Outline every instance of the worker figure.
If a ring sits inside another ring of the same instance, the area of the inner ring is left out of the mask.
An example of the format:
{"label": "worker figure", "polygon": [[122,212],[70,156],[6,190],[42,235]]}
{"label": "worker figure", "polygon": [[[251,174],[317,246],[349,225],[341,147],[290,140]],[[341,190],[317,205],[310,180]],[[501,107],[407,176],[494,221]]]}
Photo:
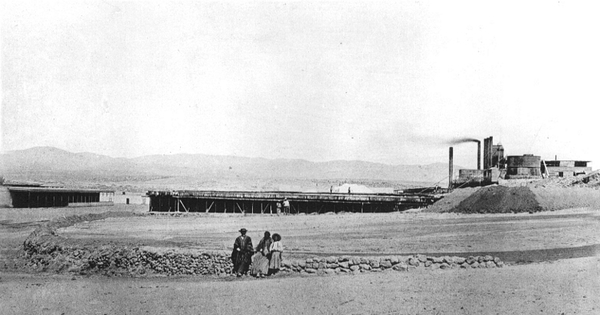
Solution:
{"label": "worker figure", "polygon": [[283,202],[284,213],[285,215],[289,215],[290,213],[290,203],[288,199],[286,198],[288,197],[286,197]]}

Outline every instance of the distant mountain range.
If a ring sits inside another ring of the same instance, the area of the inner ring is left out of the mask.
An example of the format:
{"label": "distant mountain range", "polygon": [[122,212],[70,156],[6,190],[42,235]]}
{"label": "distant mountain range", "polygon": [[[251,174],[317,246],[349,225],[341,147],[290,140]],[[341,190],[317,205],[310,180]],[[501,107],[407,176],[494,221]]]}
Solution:
{"label": "distant mountain range", "polygon": [[149,187],[153,181],[159,184],[169,178],[171,182],[200,181],[218,183],[225,181],[241,181],[250,182],[254,180],[283,182],[288,181],[303,181],[330,182],[351,181],[367,183],[380,181],[384,184],[405,182],[409,183],[434,185],[440,181],[443,187],[448,174],[448,164],[438,163],[426,165],[390,165],[361,161],[345,161],[313,162],[297,159],[272,159],[195,154],[153,155],[131,158],[113,158],[108,156],[90,153],[74,153],[52,147],[35,147],[30,149],[10,151],[0,156],[0,171],[7,180],[46,181],[54,181],[58,182],[95,184],[124,182],[131,183],[145,183],[144,187]]}

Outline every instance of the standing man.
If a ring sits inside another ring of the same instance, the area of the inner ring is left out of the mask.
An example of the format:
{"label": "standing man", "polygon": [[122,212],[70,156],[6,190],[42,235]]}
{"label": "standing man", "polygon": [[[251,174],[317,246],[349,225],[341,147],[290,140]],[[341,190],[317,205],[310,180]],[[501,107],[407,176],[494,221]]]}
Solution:
{"label": "standing man", "polygon": [[288,199],[286,198],[288,197],[284,198],[283,204],[284,210],[284,214],[288,215],[289,213],[290,215],[290,203]]}
{"label": "standing man", "polygon": [[241,277],[243,274],[247,274],[253,252],[253,247],[252,242],[250,237],[246,235],[247,230],[243,228],[238,231],[242,234],[236,238],[231,258],[233,262],[234,266],[234,271],[237,277]]}

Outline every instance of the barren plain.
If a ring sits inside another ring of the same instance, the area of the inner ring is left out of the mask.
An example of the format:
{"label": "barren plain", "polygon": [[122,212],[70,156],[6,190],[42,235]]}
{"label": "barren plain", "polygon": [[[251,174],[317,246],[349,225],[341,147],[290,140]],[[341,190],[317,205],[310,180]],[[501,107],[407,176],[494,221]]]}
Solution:
{"label": "barren plain", "polygon": [[82,243],[118,243],[129,246],[136,245],[170,248],[184,248],[199,251],[230,250],[240,227],[246,227],[256,246],[265,230],[282,235],[286,249],[285,256],[304,257],[331,255],[373,255],[448,254],[459,253],[463,256],[492,253],[507,262],[547,260],[537,257],[536,253],[561,250],[578,256],[577,249],[600,244],[600,211],[581,208],[531,214],[464,215],[448,213],[443,214],[416,212],[377,213],[366,214],[348,213],[338,214],[278,216],[274,215],[204,214],[152,215],[89,221],[58,230],[59,234]]}
{"label": "barren plain", "polygon": [[363,273],[359,275],[307,276],[282,274],[266,279],[200,276],[123,278],[94,275],[33,273],[23,268],[20,255],[23,240],[39,225],[55,217],[117,210],[145,214],[146,207],[120,205],[101,208],[96,207],[55,209],[4,209],[0,216],[0,255],[0,314],[229,314],[240,313],[283,314],[581,314],[598,314],[600,307],[600,232],[600,210],[595,208],[578,208],[549,212],[510,214],[463,214],[414,211],[382,214],[262,215],[205,214],[145,215],[85,222],[57,230],[59,235],[84,243],[110,243],[190,250],[230,250],[239,227],[246,227],[256,244],[265,230],[282,234],[285,247],[284,258],[345,254],[370,256],[377,255],[434,254],[459,253],[464,256],[477,253],[494,253],[509,264],[503,268],[491,269],[413,270],[406,272]]}

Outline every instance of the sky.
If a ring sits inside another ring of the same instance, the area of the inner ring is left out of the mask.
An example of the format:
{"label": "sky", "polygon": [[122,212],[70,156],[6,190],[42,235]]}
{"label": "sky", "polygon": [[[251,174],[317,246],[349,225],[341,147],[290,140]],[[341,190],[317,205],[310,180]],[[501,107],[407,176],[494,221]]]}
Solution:
{"label": "sky", "polygon": [[[600,21],[597,17],[598,7],[593,1],[524,1],[487,3],[454,1],[334,2],[175,2],[48,1],[44,2],[2,2],[1,47],[2,102],[0,143],[2,152],[40,146],[52,146],[75,152],[89,152],[118,157],[183,153],[314,160],[359,160],[389,164],[412,164],[447,163],[449,142],[464,137],[482,139],[489,136],[504,146],[506,155],[536,154],[546,159],[592,160],[594,169],[600,167],[600,148],[597,144],[600,90]],[[454,144],[455,163],[467,167],[476,167],[476,143]]]}

